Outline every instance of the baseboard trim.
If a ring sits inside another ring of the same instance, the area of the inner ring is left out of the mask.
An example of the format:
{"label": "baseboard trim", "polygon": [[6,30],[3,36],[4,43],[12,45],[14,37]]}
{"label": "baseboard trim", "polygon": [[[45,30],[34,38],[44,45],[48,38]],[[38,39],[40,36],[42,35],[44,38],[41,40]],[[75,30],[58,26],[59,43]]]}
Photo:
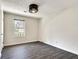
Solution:
{"label": "baseboard trim", "polygon": [[6,47],[7,47],[19,45],[30,43],[36,42],[40,42],[38,41],[28,41],[30,42],[25,42],[16,44],[6,45],[3,46]]}
{"label": "baseboard trim", "polygon": [[78,54],[72,52],[62,48],[60,48],[56,46],[49,44],[45,42],[39,41],[29,41],[31,42],[26,42],[17,44],[9,45],[3,46],[6,47],[13,46],[25,44],[29,43],[40,42],[48,45],[51,46],[55,47],[68,52],[73,54],[78,55]]}
{"label": "baseboard trim", "polygon": [[78,54],[65,49],[57,47],[57,46],[52,45],[45,42],[39,41],[40,42],[41,42],[48,45],[52,46],[57,48],[68,52],[73,54],[78,55]]}

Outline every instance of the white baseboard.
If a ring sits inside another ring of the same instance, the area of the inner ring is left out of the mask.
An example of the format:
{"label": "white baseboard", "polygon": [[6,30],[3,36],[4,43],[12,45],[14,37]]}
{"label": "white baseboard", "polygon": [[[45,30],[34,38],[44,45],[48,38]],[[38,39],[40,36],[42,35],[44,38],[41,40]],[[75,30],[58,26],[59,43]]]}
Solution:
{"label": "white baseboard", "polygon": [[40,41],[41,42],[42,42],[49,45],[53,46],[58,48],[69,52],[77,55],[79,54],[77,53],[64,48],[56,46],[46,42]]}
{"label": "white baseboard", "polygon": [[[49,45],[53,46],[58,48],[69,52],[74,54],[79,55],[77,53],[64,48],[57,46],[51,44],[47,42],[40,41],[38,42],[42,42]],[[31,41],[18,43],[18,44],[22,44],[32,42],[36,42],[36,39],[35,41]],[[4,46],[8,46],[15,45],[17,44],[9,44],[11,45],[8,44]]]}
{"label": "white baseboard", "polygon": [[36,42],[36,40],[31,41],[21,42],[10,44],[4,44],[4,46],[9,46],[21,44],[33,42]]}

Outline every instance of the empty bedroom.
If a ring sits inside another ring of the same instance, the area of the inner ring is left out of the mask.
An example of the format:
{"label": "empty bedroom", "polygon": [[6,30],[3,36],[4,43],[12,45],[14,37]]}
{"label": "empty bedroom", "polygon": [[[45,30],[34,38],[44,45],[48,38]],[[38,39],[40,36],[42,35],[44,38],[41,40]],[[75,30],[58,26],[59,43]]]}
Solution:
{"label": "empty bedroom", "polygon": [[0,0],[0,59],[78,59],[78,1],[76,0]]}

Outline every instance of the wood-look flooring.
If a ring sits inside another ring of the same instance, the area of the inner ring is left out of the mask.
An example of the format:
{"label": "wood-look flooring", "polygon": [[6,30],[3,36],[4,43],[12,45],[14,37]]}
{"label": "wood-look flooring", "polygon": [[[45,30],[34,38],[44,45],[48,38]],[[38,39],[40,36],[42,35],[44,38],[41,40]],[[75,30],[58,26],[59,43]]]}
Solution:
{"label": "wood-look flooring", "polygon": [[78,59],[78,56],[69,52],[65,51],[60,49],[46,44],[39,42],[33,42],[35,43],[30,43],[22,44],[14,46],[4,47],[3,51],[2,52],[2,58],[0,59]]}

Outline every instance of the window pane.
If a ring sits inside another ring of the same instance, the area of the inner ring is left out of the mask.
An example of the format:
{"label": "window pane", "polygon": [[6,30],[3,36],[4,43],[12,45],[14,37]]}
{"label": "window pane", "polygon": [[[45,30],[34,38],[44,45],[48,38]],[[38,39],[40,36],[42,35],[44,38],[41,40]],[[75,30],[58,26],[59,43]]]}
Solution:
{"label": "window pane", "polygon": [[21,37],[25,36],[25,22],[22,20],[14,20],[15,28],[15,33],[17,37]]}

